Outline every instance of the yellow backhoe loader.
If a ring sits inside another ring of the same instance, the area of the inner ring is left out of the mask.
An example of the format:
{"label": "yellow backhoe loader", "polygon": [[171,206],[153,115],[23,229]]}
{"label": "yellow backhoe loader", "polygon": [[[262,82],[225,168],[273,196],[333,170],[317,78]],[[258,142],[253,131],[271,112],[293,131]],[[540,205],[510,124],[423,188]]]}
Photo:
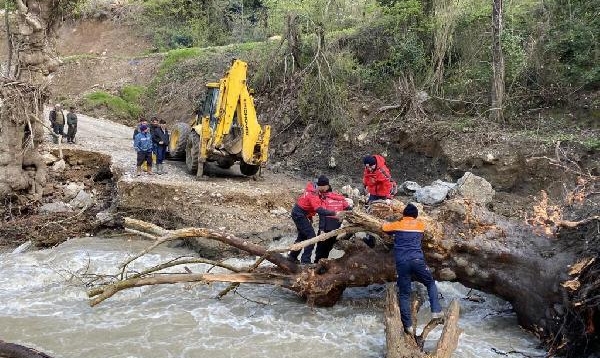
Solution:
{"label": "yellow backhoe loader", "polygon": [[181,159],[185,158],[186,166],[189,172],[199,177],[203,175],[206,162],[215,161],[220,168],[228,168],[238,161],[242,174],[249,176],[255,175],[263,164],[267,161],[270,133],[270,125],[261,126],[258,122],[252,95],[247,85],[247,63],[240,60],[235,59],[223,78],[216,83],[207,83],[206,96],[195,116],[187,123],[176,123],[171,132],[169,147],[170,154],[173,159]]}

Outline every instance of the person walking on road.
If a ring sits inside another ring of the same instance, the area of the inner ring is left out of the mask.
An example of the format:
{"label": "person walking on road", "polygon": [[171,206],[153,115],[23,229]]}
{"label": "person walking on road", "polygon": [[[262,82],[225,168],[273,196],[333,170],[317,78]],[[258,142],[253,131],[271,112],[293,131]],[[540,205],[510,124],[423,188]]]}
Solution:
{"label": "person walking on road", "polygon": [[139,126],[140,132],[135,135],[134,140],[134,147],[137,153],[137,162],[136,174],[139,175],[142,173],[142,165],[144,162],[147,164],[146,169],[147,174],[152,174],[152,151],[153,147],[152,136],[149,132],[148,126],[144,124]]}
{"label": "person walking on road", "polygon": [[400,306],[401,319],[405,332],[411,334],[413,330],[411,312],[411,277],[415,277],[420,282],[426,286],[428,294],[432,316],[435,319],[443,317],[442,310],[438,297],[438,290],[429,268],[426,264],[421,245],[421,241],[424,235],[425,225],[423,221],[418,219],[418,210],[416,206],[409,202],[403,210],[403,216],[401,220],[393,222],[387,222],[382,225],[382,230],[393,234],[394,240],[394,251],[397,276],[398,297]]}
{"label": "person walking on road", "polygon": [[75,109],[74,105],[69,107],[69,112],[66,117],[67,127],[68,125],[67,136],[67,142],[70,143],[75,143],[74,140],[77,130],[77,120],[78,122],[77,116],[75,113]]}

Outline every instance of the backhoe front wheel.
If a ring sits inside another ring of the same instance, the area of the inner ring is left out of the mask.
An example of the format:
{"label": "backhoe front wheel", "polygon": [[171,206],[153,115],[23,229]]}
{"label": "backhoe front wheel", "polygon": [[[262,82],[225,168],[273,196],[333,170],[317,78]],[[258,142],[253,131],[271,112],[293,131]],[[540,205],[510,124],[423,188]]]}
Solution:
{"label": "backhoe front wheel", "polygon": [[185,156],[186,166],[189,173],[196,176],[201,177],[204,171],[204,162],[200,162],[199,157],[200,159],[200,136],[193,130],[189,132],[186,143],[185,152]]}
{"label": "backhoe front wheel", "polygon": [[186,158],[186,150],[188,139],[191,129],[190,125],[182,122],[177,122],[173,127],[170,134],[169,147],[170,159],[182,159]]}
{"label": "backhoe front wheel", "polygon": [[240,161],[240,171],[243,175],[248,176],[252,176],[256,174],[259,170],[260,169],[260,165],[254,165],[248,164],[242,161]]}

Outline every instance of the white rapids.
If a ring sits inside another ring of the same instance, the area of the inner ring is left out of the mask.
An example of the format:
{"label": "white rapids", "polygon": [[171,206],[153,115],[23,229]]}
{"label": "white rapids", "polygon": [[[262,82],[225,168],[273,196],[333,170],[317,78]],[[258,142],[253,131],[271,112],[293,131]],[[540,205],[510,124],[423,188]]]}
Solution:
{"label": "white rapids", "polygon": [[[221,300],[213,298],[228,284],[185,284],[144,287],[123,291],[93,308],[89,306],[84,281],[90,281],[89,273],[116,274],[117,266],[128,257],[146,247],[147,242],[113,239],[86,238],[71,240],[55,248],[48,250],[0,254],[0,339],[38,349],[54,357],[72,358],[189,357],[300,357],[384,357],[385,339],[382,311],[378,306],[369,303],[383,296],[381,287],[350,289],[336,306],[331,308],[312,308],[303,303],[292,293],[277,287],[253,285],[243,285],[234,293],[230,293]],[[457,284],[439,283],[443,306],[455,297],[461,299],[461,318],[459,324],[464,331],[454,357],[497,357],[499,352],[507,353],[507,357],[544,356],[544,351],[537,349],[538,340],[520,329],[508,303],[489,295],[481,294],[485,299],[485,304],[462,300],[469,290]],[[184,249],[161,248],[139,260],[133,267],[139,269],[171,258],[192,254]],[[423,323],[427,319],[429,310],[425,308],[419,321]],[[201,272],[201,265],[187,265],[193,272]],[[438,329],[429,336],[434,340],[440,333]],[[432,340],[425,345],[430,348],[435,344]]]}

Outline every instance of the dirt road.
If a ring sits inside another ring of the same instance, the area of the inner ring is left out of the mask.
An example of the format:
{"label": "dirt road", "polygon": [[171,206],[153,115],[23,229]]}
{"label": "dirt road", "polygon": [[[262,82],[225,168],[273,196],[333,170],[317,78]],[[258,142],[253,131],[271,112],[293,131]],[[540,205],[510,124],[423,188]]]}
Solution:
{"label": "dirt road", "polygon": [[[223,170],[209,163],[207,170],[208,176],[201,180],[187,173],[183,162],[165,161],[166,175],[135,175],[135,153],[132,143],[133,128],[109,121],[78,114],[78,131],[76,137],[76,144],[62,144],[64,149],[72,148],[103,153],[112,156],[112,170],[117,181],[118,204],[120,210],[137,217],[157,222],[168,227],[195,226],[203,226],[230,230],[237,233],[258,233],[273,230],[278,231],[293,232],[292,222],[288,215],[296,196],[300,193],[305,183],[304,181],[285,174],[278,174],[267,171],[257,178],[251,178],[241,175],[237,164],[229,170]],[[48,119],[48,108],[44,116]],[[52,148],[58,145],[48,144]],[[47,142],[51,143],[49,134]]]}

